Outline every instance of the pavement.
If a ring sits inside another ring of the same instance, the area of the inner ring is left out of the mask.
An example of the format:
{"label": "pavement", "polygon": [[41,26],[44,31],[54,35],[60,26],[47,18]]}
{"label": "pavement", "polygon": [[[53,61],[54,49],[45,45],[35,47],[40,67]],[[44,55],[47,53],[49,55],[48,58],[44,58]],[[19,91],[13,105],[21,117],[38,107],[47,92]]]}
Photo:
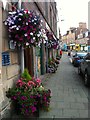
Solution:
{"label": "pavement", "polygon": [[[84,118],[84,120],[87,118],[90,118],[89,111],[89,98],[90,89],[85,87],[83,82],[81,76],[78,75],[77,68],[72,65],[70,61],[70,57],[68,57],[67,53],[63,53],[58,69],[56,72],[56,73],[47,74],[43,76],[41,76],[42,82],[47,89],[51,89],[51,99],[49,111],[40,111],[40,115],[38,119],[43,118],[53,119],[58,118],[69,118],[69,120],[73,120],[75,118],[79,119],[80,118]],[[23,118],[22,116],[14,115],[13,114],[12,119],[18,119]]]}
{"label": "pavement", "polygon": [[89,101],[88,103],[89,93],[88,95],[89,88],[86,88],[83,83],[82,78],[78,75],[77,70],[77,68],[73,67],[73,66],[70,61],[70,57],[67,56],[67,53],[63,53],[58,69],[56,73],[50,74],[48,76],[44,82],[45,87],[51,89],[52,93],[51,96],[51,100],[50,107],[48,112],[41,111],[40,113],[40,117],[39,118],[71,118],[90,118],[89,115]]}

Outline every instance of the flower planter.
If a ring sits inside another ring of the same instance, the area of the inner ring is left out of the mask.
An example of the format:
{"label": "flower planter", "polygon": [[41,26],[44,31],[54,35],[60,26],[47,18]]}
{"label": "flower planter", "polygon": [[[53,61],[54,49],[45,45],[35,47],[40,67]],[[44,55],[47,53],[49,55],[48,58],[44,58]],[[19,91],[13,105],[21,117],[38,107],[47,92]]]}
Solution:
{"label": "flower planter", "polygon": [[21,113],[21,105],[17,102],[19,101],[12,101],[11,105],[11,109],[16,115],[20,115]]}
{"label": "flower planter", "polygon": [[[6,92],[6,96],[11,99],[12,103],[11,104],[11,108],[14,112],[15,113],[18,115],[21,115],[26,118],[32,117],[30,118],[39,117],[39,111],[42,109],[40,108],[44,109],[47,109],[49,107],[50,99],[51,95],[50,97],[51,92],[48,88],[48,90],[43,87],[40,79],[39,78],[35,79],[36,78],[32,78],[30,79],[30,75],[26,77],[26,73],[25,73],[22,78],[20,78],[17,82],[15,87],[11,88],[8,88],[10,89]],[[29,79],[25,79],[27,78],[29,77],[30,80],[27,80]],[[25,78],[24,79],[24,76],[25,74]]]}

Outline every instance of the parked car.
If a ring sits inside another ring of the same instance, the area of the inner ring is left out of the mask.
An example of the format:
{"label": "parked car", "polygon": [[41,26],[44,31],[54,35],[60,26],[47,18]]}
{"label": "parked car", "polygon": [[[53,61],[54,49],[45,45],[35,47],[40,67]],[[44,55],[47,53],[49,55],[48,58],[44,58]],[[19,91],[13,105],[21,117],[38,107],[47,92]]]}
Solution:
{"label": "parked car", "polygon": [[77,52],[74,56],[73,54],[72,60],[72,64],[75,66],[79,66],[80,62],[87,53],[88,52]]}
{"label": "parked car", "polygon": [[88,86],[90,82],[90,53],[88,53],[81,61],[78,67],[78,74],[80,75],[84,75],[84,82],[86,86]]}

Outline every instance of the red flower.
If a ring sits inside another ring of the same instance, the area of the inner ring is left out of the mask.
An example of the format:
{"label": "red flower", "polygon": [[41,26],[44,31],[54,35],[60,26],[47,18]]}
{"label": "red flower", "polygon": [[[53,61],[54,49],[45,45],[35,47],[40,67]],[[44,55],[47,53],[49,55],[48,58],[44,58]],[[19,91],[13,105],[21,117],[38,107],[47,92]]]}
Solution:
{"label": "red flower", "polygon": [[30,81],[26,84],[29,86],[35,86],[35,83],[32,81]]}

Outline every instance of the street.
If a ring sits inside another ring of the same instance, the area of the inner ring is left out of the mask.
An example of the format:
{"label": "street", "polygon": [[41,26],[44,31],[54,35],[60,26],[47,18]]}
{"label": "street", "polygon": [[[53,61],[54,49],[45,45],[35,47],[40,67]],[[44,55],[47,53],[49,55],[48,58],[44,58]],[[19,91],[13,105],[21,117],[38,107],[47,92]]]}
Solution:
{"label": "street", "polygon": [[89,96],[90,88],[85,87],[82,79],[83,79],[82,77],[78,75],[78,73],[77,68],[72,65],[70,61],[68,55],[67,57],[67,53],[63,53],[63,55],[60,61],[60,63],[57,72],[54,74],[50,74],[48,78],[46,79],[44,83],[46,87],[47,88],[51,89],[52,93],[51,101],[50,106],[50,108],[48,112],[43,112],[45,111],[40,112],[40,118],[87,118],[89,117],[88,110],[89,106],[88,101]]}

